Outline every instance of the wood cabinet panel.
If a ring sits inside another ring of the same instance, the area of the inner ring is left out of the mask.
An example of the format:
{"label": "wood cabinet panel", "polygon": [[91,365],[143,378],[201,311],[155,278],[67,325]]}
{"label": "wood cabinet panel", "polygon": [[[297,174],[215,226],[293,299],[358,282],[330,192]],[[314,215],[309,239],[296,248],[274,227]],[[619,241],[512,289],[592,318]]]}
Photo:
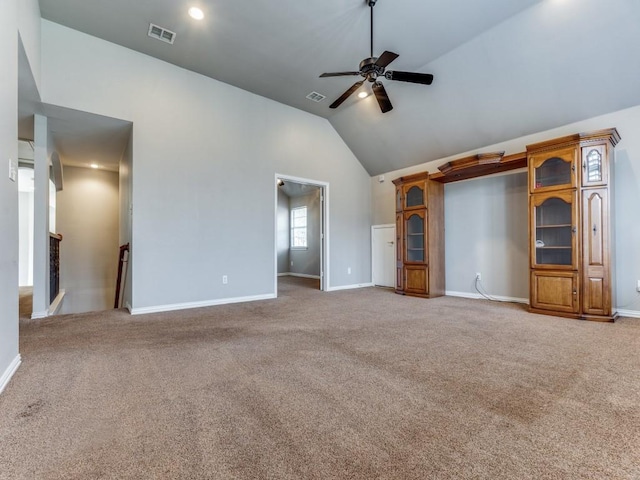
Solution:
{"label": "wood cabinet panel", "polygon": [[589,320],[613,321],[617,315],[612,306],[614,269],[613,254],[613,231],[611,217],[611,184],[613,179],[614,149],[620,138],[617,129],[612,129],[576,134],[527,146],[529,163],[530,251],[531,282],[530,287],[530,307],[533,311]]}
{"label": "wood cabinet panel", "polygon": [[428,276],[427,274],[428,270],[426,266],[410,265],[405,265],[405,283],[404,288],[407,293],[420,294],[425,294],[428,290]]}
{"label": "wood cabinet panel", "polygon": [[578,298],[579,294],[578,285],[578,274],[574,272],[533,271],[531,275],[531,305],[533,308],[560,312],[577,313],[579,305]]}
{"label": "wood cabinet panel", "polygon": [[596,189],[583,189],[583,206],[582,210],[583,220],[582,230],[583,234],[583,284],[584,288],[583,295],[583,309],[585,313],[597,315],[607,315],[611,308],[611,296],[609,284],[609,236],[608,213],[608,191],[605,187]]}
{"label": "wood cabinet panel", "polygon": [[393,182],[396,187],[396,217],[397,235],[397,282],[396,293],[424,297],[444,296],[444,189],[443,184],[429,180],[428,172],[421,173],[395,179]]}
{"label": "wood cabinet panel", "polygon": [[401,292],[404,288],[404,272],[403,268],[404,262],[401,260],[403,259],[404,245],[403,241],[404,237],[404,217],[402,212],[396,214],[396,273],[396,290]]}

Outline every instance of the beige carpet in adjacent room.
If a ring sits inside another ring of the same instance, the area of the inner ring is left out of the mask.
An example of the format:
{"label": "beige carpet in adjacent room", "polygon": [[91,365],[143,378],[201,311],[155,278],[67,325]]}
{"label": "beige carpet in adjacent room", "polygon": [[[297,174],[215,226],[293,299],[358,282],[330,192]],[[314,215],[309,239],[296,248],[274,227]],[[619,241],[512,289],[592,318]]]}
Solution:
{"label": "beige carpet in adjacent room", "polygon": [[623,319],[611,325],[529,314],[522,305],[446,297],[428,300],[396,295],[390,290],[372,288],[324,293],[316,289],[317,283],[285,278],[280,281],[279,299],[133,317],[123,310],[21,321],[21,366],[0,398],[0,479],[12,479],[520,479],[640,479],[640,319]]}

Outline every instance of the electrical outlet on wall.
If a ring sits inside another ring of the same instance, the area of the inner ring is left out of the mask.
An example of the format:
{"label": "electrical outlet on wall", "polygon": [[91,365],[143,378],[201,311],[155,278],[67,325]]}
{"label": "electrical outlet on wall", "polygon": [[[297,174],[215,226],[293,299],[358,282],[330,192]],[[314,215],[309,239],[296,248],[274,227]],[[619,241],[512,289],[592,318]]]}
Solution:
{"label": "electrical outlet on wall", "polygon": [[476,280],[481,281],[481,274],[482,273],[478,272],[476,274]]}
{"label": "electrical outlet on wall", "polygon": [[222,278],[222,282],[223,284],[227,284],[228,283],[228,279],[227,275],[223,275]]}
{"label": "electrical outlet on wall", "polygon": [[351,267],[348,267],[347,270],[347,272],[350,276],[351,272]]}
{"label": "electrical outlet on wall", "polygon": [[637,280],[637,284],[636,288],[637,292],[640,292],[640,280]]}

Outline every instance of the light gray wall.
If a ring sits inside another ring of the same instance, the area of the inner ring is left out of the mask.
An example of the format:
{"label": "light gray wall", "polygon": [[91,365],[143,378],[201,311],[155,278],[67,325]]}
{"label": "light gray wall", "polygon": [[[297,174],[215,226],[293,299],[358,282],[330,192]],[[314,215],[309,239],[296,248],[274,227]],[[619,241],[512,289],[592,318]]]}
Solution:
{"label": "light gray wall", "polygon": [[[40,66],[41,64],[41,34],[40,11],[38,0],[18,0],[18,26],[20,38],[23,46],[36,87],[40,90],[41,80]],[[11,28],[15,28],[15,24]]]}
{"label": "light gray wall", "polygon": [[[273,184],[276,173],[330,183],[331,254],[329,283],[331,287],[371,282],[370,245],[371,206],[369,176],[326,120],[47,21],[43,20],[43,102],[133,121],[132,191],[133,215],[132,248],[133,308],[149,308],[275,294],[275,192]],[[347,261],[352,265],[352,275],[346,273]],[[228,275],[228,285],[222,285],[222,275]]]}
{"label": "light gray wall", "polygon": [[19,192],[19,286],[32,286],[33,282],[32,276],[33,274],[33,230],[34,208],[33,200],[34,198],[33,192]]}
{"label": "light gray wall", "polygon": [[290,250],[289,254],[290,262],[290,267],[289,271],[292,273],[316,276],[320,276],[320,223],[321,219],[320,188],[316,188],[314,192],[308,195],[290,198],[289,203],[290,209],[303,206],[307,206],[307,239],[308,245],[307,249],[301,250]]}
{"label": "light gray wall", "polygon": [[2,58],[2,73],[0,77],[0,293],[0,390],[4,387],[10,373],[10,367],[18,361],[18,221],[18,183],[10,180],[8,176],[8,160],[14,159],[17,166],[18,150],[17,111],[18,71],[18,37],[16,27],[18,20],[18,2],[14,0],[0,1],[0,58]]}
{"label": "light gray wall", "polygon": [[494,295],[523,299],[528,299],[528,218],[527,173],[481,178],[452,184],[445,186],[445,224],[446,240],[445,253],[446,275],[446,290],[452,292],[475,292],[474,284],[476,271],[482,274],[482,285]]}
{"label": "light gray wall", "polygon": [[65,167],[65,189],[58,194],[57,203],[58,232],[64,236],[60,246],[60,288],[65,289],[66,293],[60,313],[78,313],[112,308],[114,299],[118,256],[118,228],[119,224],[118,173],[87,168]]}
{"label": "light gray wall", "polygon": [[290,234],[290,229],[289,198],[283,191],[278,188],[277,201],[277,273],[280,274],[289,272],[290,259],[289,258]]}
{"label": "light gray wall", "polygon": [[[445,238],[447,290],[474,293],[473,282],[475,272],[482,272],[482,282],[490,294],[528,299],[527,254],[527,188],[524,182],[525,172],[506,175],[502,177],[485,178],[445,185]],[[525,151],[526,145],[575,133],[616,127],[623,138],[616,150],[614,189],[615,207],[614,211],[616,254],[615,271],[617,286],[617,309],[640,315],[640,295],[635,288],[640,275],[640,226],[636,206],[640,204],[640,136],[636,135],[640,128],[640,106],[638,106],[483,148],[478,150],[387,173],[382,183],[377,176],[371,178],[373,214],[373,224],[395,223],[394,188],[391,180],[401,176],[422,171],[437,172],[437,167],[448,161],[475,153],[505,151],[509,154]],[[505,253],[501,259],[500,250]]]}

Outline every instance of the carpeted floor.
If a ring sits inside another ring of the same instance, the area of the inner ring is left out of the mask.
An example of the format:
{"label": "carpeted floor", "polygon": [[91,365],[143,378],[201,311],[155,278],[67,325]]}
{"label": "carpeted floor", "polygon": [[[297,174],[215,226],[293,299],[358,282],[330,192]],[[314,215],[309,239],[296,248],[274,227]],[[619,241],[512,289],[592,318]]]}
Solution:
{"label": "carpeted floor", "polygon": [[24,362],[0,398],[0,479],[10,479],[470,479],[640,479],[640,319],[623,319],[611,325],[529,314],[522,305],[446,297],[428,300],[399,296],[388,290],[372,288],[326,293],[317,290],[317,283],[285,278],[280,282],[279,299],[134,317],[122,310],[21,321],[21,351]]}

